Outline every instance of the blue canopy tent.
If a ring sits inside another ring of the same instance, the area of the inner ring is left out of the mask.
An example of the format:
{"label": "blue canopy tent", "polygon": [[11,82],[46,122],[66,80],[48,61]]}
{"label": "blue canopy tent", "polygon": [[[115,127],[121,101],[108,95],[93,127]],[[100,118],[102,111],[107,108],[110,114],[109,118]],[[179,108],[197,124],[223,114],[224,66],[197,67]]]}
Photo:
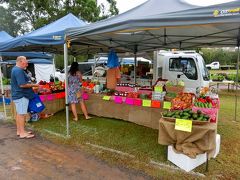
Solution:
{"label": "blue canopy tent", "polygon": [[13,39],[13,37],[4,31],[0,31],[0,44],[1,42],[5,42],[5,41]]}
{"label": "blue canopy tent", "polygon": [[[33,59],[28,59],[28,64],[29,62],[28,68],[31,72],[36,81],[36,82],[40,82],[41,80],[48,81],[49,81],[50,77],[54,75],[55,71],[55,65],[54,65],[52,60],[50,59],[32,58]],[[1,64],[4,70],[3,73],[5,77],[9,78],[10,76],[11,70],[14,65],[15,67],[16,60],[6,60],[0,62],[0,66]]]}
{"label": "blue canopy tent", "polygon": [[48,59],[52,59],[53,57],[52,55],[47,53],[41,52],[0,52],[0,56],[5,57],[11,57],[24,56],[28,58],[35,58]]}
{"label": "blue canopy tent", "polygon": [[[0,41],[0,52],[7,51],[37,51],[54,53],[59,52],[57,53],[65,51],[64,52],[64,60],[65,76],[67,76],[68,55],[68,51],[66,35],[66,31],[68,28],[81,27],[86,25],[87,24],[83,21],[79,19],[72,14],[71,13],[67,15],[52,23],[34,31],[25,35],[6,41],[2,43]],[[69,134],[69,118],[68,105],[67,90],[66,93],[66,115],[67,137]],[[73,50],[73,48],[71,54],[77,54],[78,49]],[[65,84],[66,89],[67,89],[68,83],[67,78]]]}
{"label": "blue canopy tent", "polygon": [[73,14],[69,13],[69,14],[45,26],[22,36],[17,37],[3,42],[2,44],[0,41],[0,52],[7,51],[30,51],[53,52],[60,52],[62,48],[62,46],[66,41],[65,36],[65,32],[67,28],[69,28],[85,26],[86,24],[85,22],[79,19],[75,16]]}
{"label": "blue canopy tent", "polygon": [[[52,60],[38,58],[34,58],[32,59],[28,59],[28,63],[39,64],[53,64]],[[15,64],[16,62],[16,60],[8,60],[4,61],[1,61],[0,64]]]}
{"label": "blue canopy tent", "polygon": [[[1,65],[0,67],[0,78],[1,76],[0,81],[1,81],[0,85],[1,87],[1,93],[2,97],[1,99],[3,103],[4,115],[5,120],[7,117],[6,111],[5,100],[3,85],[2,80],[3,80],[2,75]],[[9,35],[9,34],[4,31],[0,31],[0,43],[5,41],[13,39],[13,37]],[[0,54],[1,59],[0,57],[0,63],[2,59],[2,58]]]}

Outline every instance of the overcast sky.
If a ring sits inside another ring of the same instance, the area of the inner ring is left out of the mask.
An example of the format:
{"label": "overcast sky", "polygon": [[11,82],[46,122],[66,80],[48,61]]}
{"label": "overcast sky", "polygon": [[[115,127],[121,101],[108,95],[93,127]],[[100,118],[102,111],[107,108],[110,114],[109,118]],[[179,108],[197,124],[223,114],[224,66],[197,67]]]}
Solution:
{"label": "overcast sky", "polygon": [[[116,0],[117,2],[117,8],[119,9],[120,13],[122,13],[137,6],[138,5],[139,5],[144,2],[148,0]],[[227,2],[234,1],[232,0],[184,0],[187,2],[191,4],[193,4],[201,6],[205,6],[215,4]],[[99,3],[104,2],[106,1],[104,0],[98,0]]]}

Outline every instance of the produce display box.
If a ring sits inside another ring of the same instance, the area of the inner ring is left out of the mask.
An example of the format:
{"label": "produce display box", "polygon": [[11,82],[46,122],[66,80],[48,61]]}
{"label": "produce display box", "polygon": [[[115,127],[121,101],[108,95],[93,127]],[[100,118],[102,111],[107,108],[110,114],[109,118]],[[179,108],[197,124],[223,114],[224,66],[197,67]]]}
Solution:
{"label": "produce display box", "polygon": [[166,91],[169,92],[173,92],[178,93],[183,92],[184,88],[184,86],[170,86],[166,85]]}
{"label": "produce display box", "polygon": [[218,110],[217,108],[204,108],[193,106],[192,109],[192,111],[197,112],[197,111],[201,111],[202,112],[210,117],[210,122],[214,122],[214,124],[217,120]]}
{"label": "produce display box", "polygon": [[218,133],[216,136],[216,144],[215,153],[213,157],[214,158],[216,158],[220,151],[221,137]]}
{"label": "produce display box", "polygon": [[195,168],[199,166],[207,161],[207,153],[197,155],[195,159],[193,159],[189,157],[186,155],[180,153],[176,153],[173,149],[173,146],[169,145],[168,148],[168,160],[174,164],[187,172],[189,172]]}
{"label": "produce display box", "polygon": [[[208,123],[210,123],[210,119],[207,121],[203,121],[195,120],[191,120],[193,125],[202,125]],[[172,118],[164,117],[162,115],[162,117],[165,121],[174,122],[176,121],[176,118]],[[181,119],[180,117],[179,119]]]}
{"label": "produce display box", "polygon": [[176,97],[172,97],[165,95],[164,100],[167,101],[171,101]]}

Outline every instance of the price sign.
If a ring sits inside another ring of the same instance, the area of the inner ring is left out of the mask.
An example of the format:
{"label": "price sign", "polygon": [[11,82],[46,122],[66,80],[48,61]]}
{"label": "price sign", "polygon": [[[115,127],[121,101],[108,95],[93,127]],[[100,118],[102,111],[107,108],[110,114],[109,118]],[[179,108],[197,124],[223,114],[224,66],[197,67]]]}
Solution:
{"label": "price sign", "polygon": [[188,132],[192,132],[192,121],[190,120],[180,119],[176,119],[175,124],[175,129],[178,130]]}
{"label": "price sign", "polygon": [[163,87],[161,86],[155,86],[154,89],[155,92],[163,92]]}
{"label": "price sign", "polygon": [[111,97],[112,96],[103,96],[103,100],[105,100],[109,101]]}
{"label": "price sign", "polygon": [[164,101],[163,108],[166,109],[171,109],[171,102]]}
{"label": "price sign", "polygon": [[142,102],[142,106],[147,107],[151,107],[151,100],[143,100]]}

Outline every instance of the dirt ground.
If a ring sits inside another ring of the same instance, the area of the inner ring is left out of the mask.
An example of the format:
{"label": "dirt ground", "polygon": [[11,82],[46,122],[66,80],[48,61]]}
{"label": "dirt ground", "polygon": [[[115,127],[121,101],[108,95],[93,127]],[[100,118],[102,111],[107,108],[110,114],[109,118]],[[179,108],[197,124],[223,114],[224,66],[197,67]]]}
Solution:
{"label": "dirt ground", "polygon": [[73,149],[52,143],[44,139],[37,135],[36,138],[30,139],[18,139],[16,135],[16,130],[15,126],[4,123],[0,123],[0,179],[9,180],[28,180],[32,179],[41,180],[51,179],[58,180],[65,179],[72,180],[79,179],[83,180],[87,179],[96,180],[115,179],[113,180],[124,179],[152,179],[141,172],[138,172],[121,167],[111,167],[105,162],[99,160],[79,150],[73,150]]}

